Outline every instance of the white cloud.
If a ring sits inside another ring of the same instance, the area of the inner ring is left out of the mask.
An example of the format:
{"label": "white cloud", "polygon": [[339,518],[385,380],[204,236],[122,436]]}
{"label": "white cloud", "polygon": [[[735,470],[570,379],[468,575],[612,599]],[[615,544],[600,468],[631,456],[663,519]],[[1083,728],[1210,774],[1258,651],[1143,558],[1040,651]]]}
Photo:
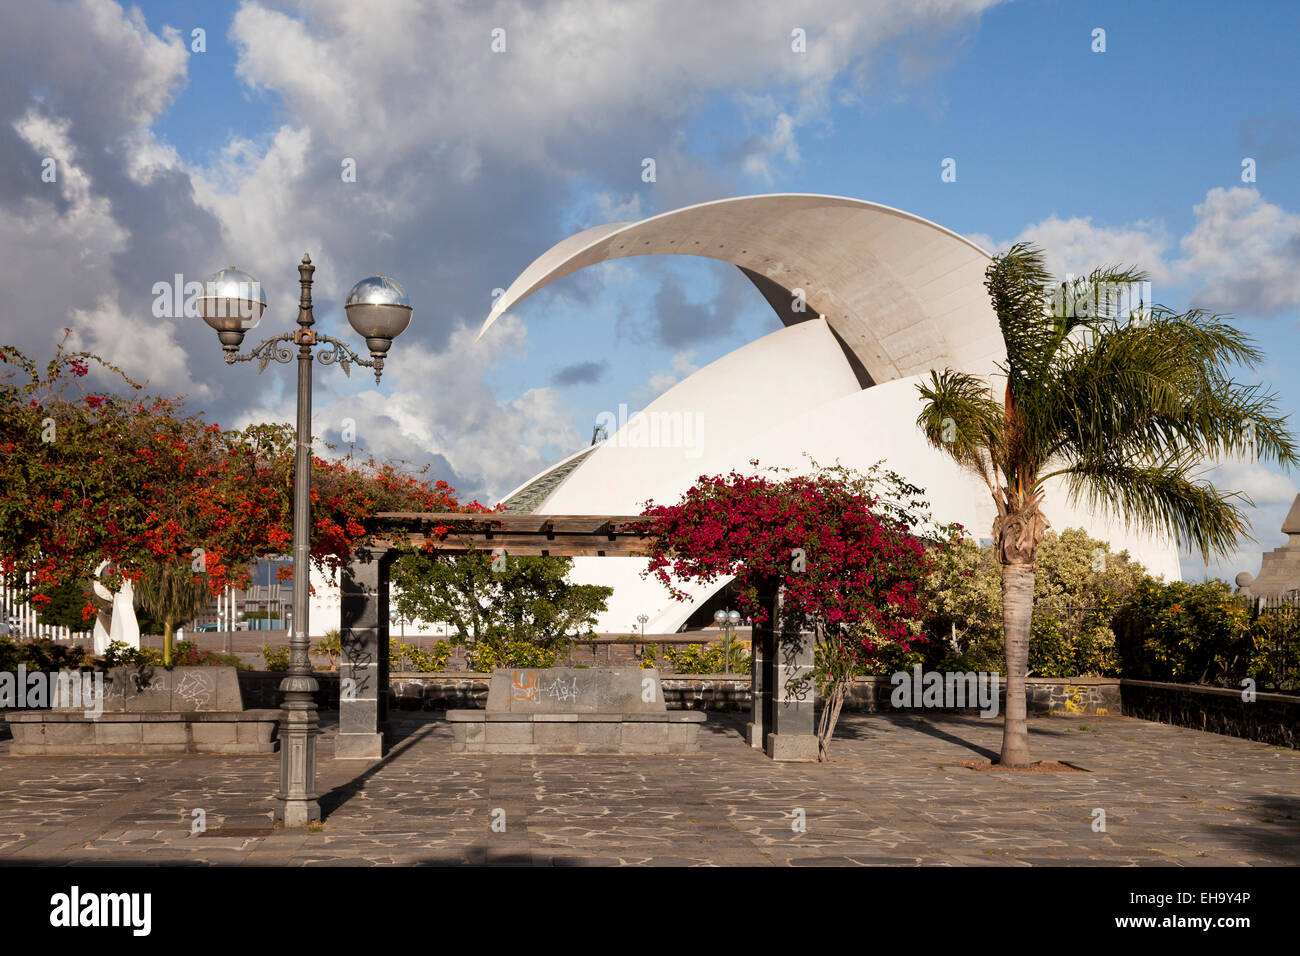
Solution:
{"label": "white cloud", "polygon": [[1249,311],[1269,315],[1300,304],[1300,214],[1290,213],[1264,200],[1255,188],[1236,187],[1231,189],[1217,188],[1209,190],[1203,203],[1195,207],[1196,227],[1179,242],[1185,257],[1178,267],[1189,277],[1204,277],[1204,285],[1193,300],[1195,305],[1219,311]]}
{"label": "white cloud", "polygon": [[1110,265],[1137,266],[1150,274],[1153,285],[1169,281],[1171,272],[1164,261],[1169,242],[1160,224],[1143,221],[1120,227],[1105,227],[1094,225],[1091,217],[1076,217],[1065,220],[1052,216],[1025,229],[1018,238],[1019,241],[1031,241],[1043,248],[1047,256],[1048,267],[1055,275],[1084,274],[1099,266]]}
{"label": "white cloud", "polygon": [[1258,508],[1292,503],[1299,490],[1292,479],[1257,462],[1241,461],[1232,461],[1218,464],[1207,473],[1206,478],[1219,489],[1245,493]]}
{"label": "white cloud", "polygon": [[[1014,241],[1029,241],[1043,247],[1053,274],[1083,273],[1102,265],[1136,265],[1150,274],[1154,302],[1170,301],[1160,287],[1188,283],[1195,289],[1190,304],[1213,311],[1273,315],[1300,303],[1300,216],[1264,200],[1256,188],[1210,188],[1204,201],[1193,208],[1197,220],[1190,232],[1179,239],[1175,248],[1162,222],[1144,220],[1117,226],[1097,226],[1090,217],[1059,218],[1054,215],[1025,228]],[[970,239],[990,251],[1004,251],[1012,242],[997,242],[985,234],[971,234]]]}
{"label": "white cloud", "polygon": [[92,309],[77,309],[72,312],[70,344],[73,348],[90,352],[119,367],[135,381],[148,384],[150,393],[167,395],[186,393],[193,399],[206,401],[215,394],[210,386],[192,376],[190,365],[191,355],[176,339],[177,321],[169,319],[153,319],[149,324],[135,316],[125,315],[111,295],[103,295]]}
{"label": "white cloud", "polygon": [[695,372],[700,366],[694,362],[695,350],[681,350],[673,354],[671,362],[671,372],[662,370],[653,374],[648,381],[647,386],[648,395],[652,399],[660,395],[679,382]]}
{"label": "white cloud", "polygon": [[[33,1],[0,8],[0,33],[24,40],[7,48],[0,88],[0,123],[24,136],[0,160],[23,165],[56,150],[67,173],[58,185],[5,202],[0,289],[17,313],[41,319],[3,338],[25,347],[47,349],[52,329],[71,322],[82,345],[119,359],[159,388],[208,398],[219,421],[288,420],[288,391],[278,378],[249,389],[245,377],[225,372],[209,331],[180,325],[160,329],[148,312],[152,282],[236,264],[261,280],[271,303],[260,333],[288,329],[295,313],[298,257],[308,250],[316,264],[317,320],[325,332],[341,323],[340,299],[355,279],[381,270],[404,281],[416,304],[416,325],[394,348],[383,393],[371,390],[340,396],[333,382],[317,386],[322,424],[349,408],[378,453],[445,461],[465,485],[500,492],[550,463],[549,446],[566,453],[580,441],[560,393],[548,388],[498,391],[487,384],[501,355],[524,348],[522,330],[474,345],[470,331],[487,311],[491,288],[505,285],[560,232],[575,208],[598,221],[637,217],[721,194],[747,173],[762,181],[800,159],[799,132],[826,119],[831,84],[861,86],[879,50],[910,31],[960,31],[993,0],[939,0],[905,10],[883,1],[834,0],[796,17],[809,36],[806,55],[790,50],[791,13],[783,0],[727,0],[691,8],[689,28],[665,0],[602,5],[568,0],[433,5],[415,0],[244,1],[230,23],[239,80],[276,100],[283,118],[276,130],[243,129],[214,157],[189,165],[150,128],[184,85],[189,55],[182,35],[169,27],[152,34],[140,12],[105,0]],[[721,102],[741,113],[735,128],[711,133],[703,146],[685,134],[692,122]],[[641,158],[657,159],[658,182],[641,183]],[[491,52],[491,29],[506,29],[507,52]],[[341,181],[340,162],[356,160],[356,183]],[[678,378],[695,366],[673,359]],[[556,294],[583,295],[581,281]],[[718,150],[720,169],[699,156]],[[748,112],[735,91],[755,97]]]}
{"label": "white cloud", "polygon": [[[581,439],[569,411],[553,388],[536,388],[502,399],[486,382],[487,373],[505,356],[519,357],[528,341],[523,324],[512,315],[505,315],[494,328],[494,335],[475,344],[473,329],[464,326],[455,332],[444,350],[398,341],[385,367],[385,380],[392,385],[391,396],[372,388],[334,397],[317,407],[313,428],[324,437],[340,430],[345,417],[355,420],[358,442],[378,457],[422,462],[439,456],[453,465],[462,485],[460,492],[495,500],[551,463],[556,450],[571,450]],[[366,370],[354,370],[354,374],[369,375]]]}

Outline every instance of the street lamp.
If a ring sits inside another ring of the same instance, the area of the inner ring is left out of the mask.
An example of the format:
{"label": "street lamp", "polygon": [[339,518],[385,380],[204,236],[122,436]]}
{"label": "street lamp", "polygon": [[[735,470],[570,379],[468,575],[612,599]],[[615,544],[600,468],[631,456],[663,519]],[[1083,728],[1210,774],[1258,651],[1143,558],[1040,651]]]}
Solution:
{"label": "street lamp", "polygon": [[741,616],[737,610],[724,610],[720,609],[714,613],[714,620],[718,627],[724,630],[724,644],[725,666],[728,674],[730,672],[730,660],[731,638],[735,628],[740,622]]}
{"label": "street lamp", "polygon": [[[315,268],[306,254],[298,268],[301,291],[296,331],[270,337],[247,354],[238,353],[246,332],[256,327],[266,307],[266,297],[257,280],[232,266],[208,277],[198,304],[200,317],[217,332],[227,364],[258,359],[260,374],[272,359],[286,365],[295,357],[291,345],[298,345],[297,414],[293,533],[293,610],[286,617],[290,629],[290,665],[280,688],[284,695],[280,722],[281,776],[276,814],[286,827],[302,827],[322,817],[315,787],[318,716],[314,695],[319,686],[312,673],[308,646],[309,604],[312,366],[314,358],[324,365],[337,364],[350,376],[350,364],[373,368],[377,385],[391,341],[410,324],[412,308],[403,288],[392,279],[374,275],[355,284],[345,302],[345,311],[352,328],[365,339],[371,359],[360,358],[344,341],[315,332],[311,288]],[[312,350],[318,345],[328,345],[317,355]]]}
{"label": "street lamp", "polygon": [[644,641],[644,625],[649,621],[649,616],[643,613],[637,616],[637,621],[640,625],[640,629],[642,641]]}

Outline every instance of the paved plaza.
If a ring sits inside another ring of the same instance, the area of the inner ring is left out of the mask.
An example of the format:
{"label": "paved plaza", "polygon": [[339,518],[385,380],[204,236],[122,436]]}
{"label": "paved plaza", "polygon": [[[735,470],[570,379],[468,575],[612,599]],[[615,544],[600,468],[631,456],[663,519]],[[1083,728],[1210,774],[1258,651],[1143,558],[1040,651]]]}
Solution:
{"label": "paved plaza", "polygon": [[[1209,733],[1125,718],[1032,720],[1031,739],[1036,758],[1065,761],[1089,772],[1053,773],[975,772],[958,765],[996,755],[1001,722],[942,715],[911,717],[844,715],[831,764],[775,764],[743,744],[741,715],[709,714],[700,754],[677,756],[485,756],[451,754],[451,726],[437,714],[397,714],[397,745],[381,764],[334,761],[335,715],[324,714],[319,779],[326,820],[308,832],[271,828],[272,795],[278,780],[279,756],[27,757],[10,755],[8,738],[0,741],[0,862],[11,864],[92,863],[290,865],[416,864],[627,865],[1275,865],[1300,863],[1300,752]],[[207,831],[191,833],[196,808],[203,811]],[[1105,811],[1105,832],[1094,832],[1094,811]]]}

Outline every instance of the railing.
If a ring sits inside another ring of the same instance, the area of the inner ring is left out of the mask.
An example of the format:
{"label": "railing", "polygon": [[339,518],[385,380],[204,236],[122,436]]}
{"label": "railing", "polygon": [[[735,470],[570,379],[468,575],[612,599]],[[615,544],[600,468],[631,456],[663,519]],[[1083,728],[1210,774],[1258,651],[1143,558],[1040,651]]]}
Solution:
{"label": "railing", "polygon": [[[749,673],[750,641],[734,636],[730,654],[716,650],[722,643],[721,635],[715,632],[694,636],[677,634],[661,635],[621,635],[572,639],[556,663],[562,666],[639,666],[649,654],[662,675],[681,673],[665,651],[684,650],[692,646],[705,647],[712,645],[722,661],[729,662],[731,672]],[[453,642],[447,670],[454,670],[463,665],[469,646]],[[410,638],[403,642],[424,650],[442,638]],[[725,662],[716,672],[724,672],[728,668]]]}
{"label": "railing", "polygon": [[[25,589],[19,586],[13,577],[0,577],[0,625],[6,625],[0,632],[8,631],[10,636],[23,639],[47,639],[62,640],[89,639],[93,633],[89,630],[75,631],[69,628],[40,622],[38,613],[31,605],[19,600]],[[29,586],[33,581],[33,576],[29,571],[22,580]]]}
{"label": "railing", "polygon": [[1287,691],[1300,690],[1300,590],[1278,595],[1246,598],[1245,602],[1252,614],[1256,639],[1256,651],[1262,655],[1265,668],[1260,680],[1260,686]]}
{"label": "railing", "polygon": [[[617,655],[618,661],[636,665],[641,663],[648,648],[663,647],[682,648],[694,645],[706,645],[718,642],[716,637],[694,637],[674,634],[670,635],[633,635],[575,639],[570,643],[567,653],[568,666],[600,662],[602,648],[604,653],[603,660],[605,664],[615,663],[616,652],[623,651]],[[672,664],[659,654],[656,660],[662,672],[673,673]]]}

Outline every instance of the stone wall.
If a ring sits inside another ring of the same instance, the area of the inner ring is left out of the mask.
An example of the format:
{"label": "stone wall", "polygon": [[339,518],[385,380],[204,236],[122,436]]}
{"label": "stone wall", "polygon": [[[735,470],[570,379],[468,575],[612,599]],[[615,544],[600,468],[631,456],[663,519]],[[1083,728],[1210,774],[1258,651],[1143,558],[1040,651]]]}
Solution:
{"label": "stone wall", "polygon": [[[1121,711],[1119,680],[1111,678],[1082,677],[1067,680],[1052,678],[1030,678],[1026,680],[1027,708],[1030,716],[1057,716],[1070,717],[1119,715]],[[880,713],[897,711],[890,702],[894,686],[888,676],[857,678],[844,705],[844,711]],[[1000,684],[998,714],[1005,711],[1005,684]],[[942,712],[955,712],[959,708],[922,708]],[[978,712],[978,708],[966,707],[959,710]]]}
{"label": "stone wall", "polygon": [[[1081,717],[1123,715],[1292,747],[1300,746],[1300,697],[1260,693],[1253,703],[1242,702],[1239,690],[1108,678],[1085,677],[1068,680],[1033,678],[1026,680],[1030,715]],[[391,707],[403,710],[434,710],[483,708],[489,687],[488,675],[472,673],[396,673],[391,676]],[[750,705],[750,679],[734,675],[671,675],[663,678],[664,695],[670,710],[747,710]],[[857,679],[844,709],[853,712],[889,712],[892,686],[887,676]],[[240,670],[239,679],[246,709],[278,707],[277,689],[283,674]],[[316,698],[323,709],[338,709],[338,675],[317,672],[321,688]],[[998,713],[1004,710],[1004,693]]]}
{"label": "stone wall", "polygon": [[[398,672],[390,675],[390,706],[399,710],[481,709],[485,706],[490,675],[470,672],[444,672],[438,673]],[[1077,678],[1069,681],[1030,677],[1027,682],[1029,712],[1033,715],[1088,716],[1120,715],[1119,680],[1106,678]],[[661,681],[669,710],[745,711],[750,708],[750,681],[748,675],[667,675]],[[893,712],[890,702],[891,684],[888,677],[857,678],[843,709],[850,712]],[[238,673],[246,707],[278,707],[278,686],[284,675],[270,672],[242,671]],[[338,709],[338,674],[317,672],[316,677],[321,686],[316,702],[323,709]],[[1000,693],[999,714],[1003,711],[1005,689]]]}
{"label": "stone wall", "polygon": [[1294,748],[1300,746],[1300,696],[1259,692],[1253,702],[1243,701],[1241,690],[1204,686],[1130,680],[1121,681],[1123,715]]}

